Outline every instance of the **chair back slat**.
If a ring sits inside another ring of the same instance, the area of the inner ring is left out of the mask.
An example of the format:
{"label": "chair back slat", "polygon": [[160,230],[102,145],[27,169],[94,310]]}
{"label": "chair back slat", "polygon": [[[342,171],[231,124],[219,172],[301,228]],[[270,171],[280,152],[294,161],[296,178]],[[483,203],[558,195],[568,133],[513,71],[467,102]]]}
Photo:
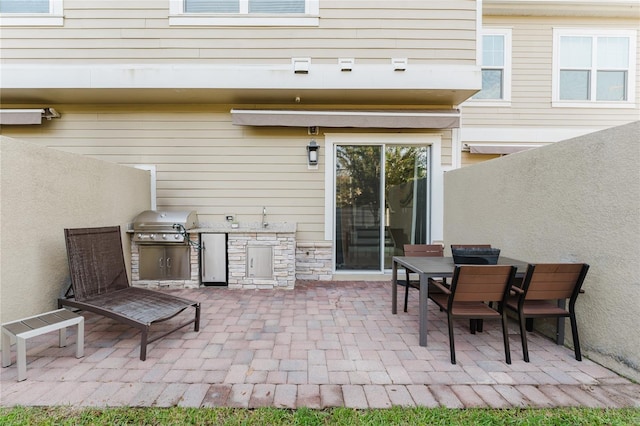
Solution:
{"label": "chair back slat", "polygon": [[119,226],[111,227],[64,229],[71,282],[75,299],[82,301],[98,295],[129,287],[129,283],[124,258],[121,235]]}
{"label": "chair back slat", "polygon": [[586,274],[584,270],[585,264],[571,264],[564,263],[560,264],[541,264],[531,265],[533,271],[531,275],[528,274],[523,285],[526,300],[544,300],[565,299],[570,298],[579,291]]}
{"label": "chair back slat", "polygon": [[404,244],[404,255],[410,257],[444,257],[444,246],[437,244]]}
{"label": "chair back slat", "polygon": [[478,266],[464,265],[456,267],[451,288],[452,296],[452,302],[472,302],[495,301],[502,301],[509,288],[515,272],[515,268],[509,265],[488,265]]}

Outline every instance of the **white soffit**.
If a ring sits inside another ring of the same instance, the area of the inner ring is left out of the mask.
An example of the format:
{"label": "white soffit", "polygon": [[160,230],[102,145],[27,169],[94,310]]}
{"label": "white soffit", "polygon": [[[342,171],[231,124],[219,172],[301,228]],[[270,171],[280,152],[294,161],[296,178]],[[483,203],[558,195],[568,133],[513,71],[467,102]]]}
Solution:
{"label": "white soffit", "polygon": [[313,127],[342,128],[407,128],[440,129],[458,128],[460,124],[460,114],[459,110],[401,111],[307,111],[285,110],[241,110],[231,109],[233,125],[258,126]]}
{"label": "white soffit", "polygon": [[521,144],[476,144],[468,143],[463,145],[467,148],[471,154],[511,154],[535,148],[541,147],[543,145]]}

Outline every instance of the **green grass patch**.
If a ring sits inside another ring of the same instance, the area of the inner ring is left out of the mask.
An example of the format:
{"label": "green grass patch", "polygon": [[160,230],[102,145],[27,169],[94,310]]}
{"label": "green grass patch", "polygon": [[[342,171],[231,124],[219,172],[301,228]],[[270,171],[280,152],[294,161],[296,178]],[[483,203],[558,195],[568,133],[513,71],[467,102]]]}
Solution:
{"label": "green grass patch", "polygon": [[0,425],[97,425],[284,425],[342,425],[347,426],[372,425],[551,425],[640,425],[640,409],[623,409],[557,408],[549,409],[468,409],[426,408],[402,408],[357,410],[346,408],[335,408],[323,410],[315,410],[304,408],[293,410],[270,408],[249,409],[216,408],[80,408],[56,406],[52,407],[24,407],[0,408]]}

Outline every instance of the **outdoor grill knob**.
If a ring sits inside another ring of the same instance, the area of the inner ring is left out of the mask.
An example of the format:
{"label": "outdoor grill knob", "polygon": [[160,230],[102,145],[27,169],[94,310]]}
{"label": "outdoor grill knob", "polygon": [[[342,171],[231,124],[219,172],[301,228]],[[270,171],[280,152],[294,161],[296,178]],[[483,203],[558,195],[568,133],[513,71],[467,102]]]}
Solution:
{"label": "outdoor grill knob", "polygon": [[151,239],[155,239],[156,235],[154,234],[150,234],[149,238]]}
{"label": "outdoor grill knob", "polygon": [[168,238],[166,234],[163,234],[162,237],[165,241],[167,238]]}
{"label": "outdoor grill knob", "polygon": [[178,240],[180,239],[180,235],[178,234],[174,234],[174,239]]}

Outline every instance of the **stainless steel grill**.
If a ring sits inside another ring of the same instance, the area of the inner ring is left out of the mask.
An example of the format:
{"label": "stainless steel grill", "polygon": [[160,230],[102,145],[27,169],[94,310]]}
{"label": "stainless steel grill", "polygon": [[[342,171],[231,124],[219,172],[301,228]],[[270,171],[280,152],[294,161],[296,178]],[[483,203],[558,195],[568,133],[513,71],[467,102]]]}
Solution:
{"label": "stainless steel grill", "polygon": [[188,236],[187,231],[198,227],[198,219],[196,211],[162,211],[148,210],[139,214],[134,218],[133,227],[134,234],[133,241],[139,244],[153,244],[157,245],[172,244],[184,244],[188,243]]}

